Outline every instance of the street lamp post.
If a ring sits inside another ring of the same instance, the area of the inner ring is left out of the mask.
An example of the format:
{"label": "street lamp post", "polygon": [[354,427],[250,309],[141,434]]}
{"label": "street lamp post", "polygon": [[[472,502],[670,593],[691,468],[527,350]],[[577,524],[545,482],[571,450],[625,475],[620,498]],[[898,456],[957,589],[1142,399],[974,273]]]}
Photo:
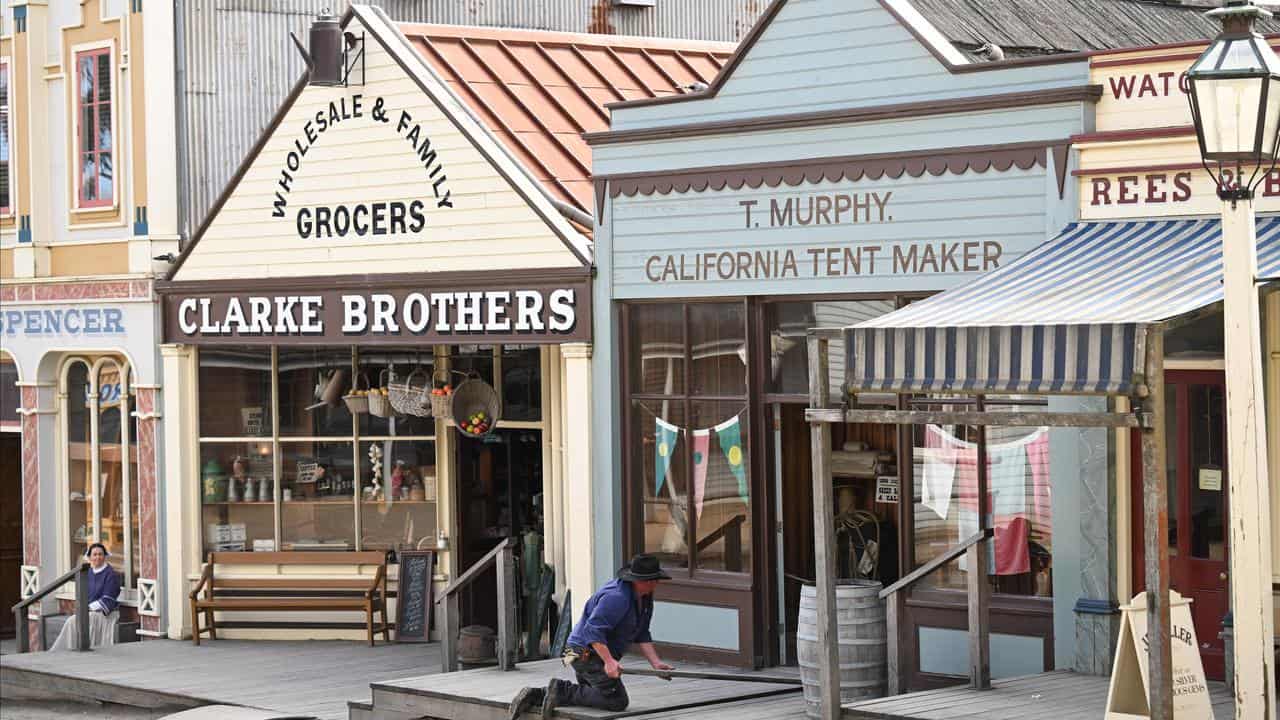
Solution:
{"label": "street lamp post", "polygon": [[1248,0],[1227,0],[1226,5],[1207,14],[1222,21],[1223,30],[1187,72],[1191,109],[1204,165],[1215,181],[1222,206],[1225,368],[1227,392],[1227,463],[1230,511],[1229,580],[1234,632],[1234,692],[1237,719],[1245,720],[1276,720],[1274,676],[1270,517],[1260,322],[1257,289],[1256,233],[1253,200],[1255,187],[1275,168],[1280,142],[1280,59],[1253,27],[1258,18],[1271,15]]}

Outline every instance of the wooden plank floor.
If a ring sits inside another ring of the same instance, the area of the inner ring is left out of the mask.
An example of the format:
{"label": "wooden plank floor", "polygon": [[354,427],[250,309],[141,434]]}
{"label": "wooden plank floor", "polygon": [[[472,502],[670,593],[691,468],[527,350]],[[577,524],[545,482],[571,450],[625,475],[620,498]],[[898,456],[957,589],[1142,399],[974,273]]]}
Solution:
{"label": "wooden plank floor", "polygon": [[[544,687],[553,676],[569,680],[574,676],[558,659],[519,664],[512,672],[483,669],[373,684],[375,707],[384,708],[388,700],[395,702],[394,710],[436,717],[453,717],[463,705],[472,706],[467,717],[499,717],[519,689],[527,686]],[[557,709],[556,717],[586,720],[642,716],[646,719],[684,717],[743,719],[741,710],[712,715],[727,703],[742,705],[741,701],[788,696],[802,712],[799,686],[759,682],[675,679],[669,682],[653,677],[623,674],[631,704],[625,711],[615,713],[587,708],[569,707]],[[799,678],[796,668],[776,668],[760,671],[682,664],[681,670],[709,670],[739,674],[743,676]],[[792,717],[788,715],[747,715],[751,718]],[[688,710],[697,707],[697,711],[690,715]]]}
{"label": "wooden plank floor", "polygon": [[189,641],[149,640],[90,652],[33,653],[0,657],[0,672],[4,683],[45,688],[59,687],[72,694],[110,702],[156,706],[177,705],[228,704],[311,715],[328,720],[347,720],[347,700],[369,700],[372,681],[440,672],[440,656],[438,644],[380,644],[372,648],[361,642],[329,641],[266,641],[216,640],[194,647]]}
{"label": "wooden plank floor", "polygon": [[[1024,720],[1029,717],[1059,720],[1096,720],[1104,715],[1109,679],[1105,677],[1082,675],[1067,671],[1054,672],[995,681],[991,691],[976,691],[964,686],[905,694],[896,697],[856,702],[844,706],[844,720]],[[1231,720],[1233,713],[1231,697],[1223,683],[1210,682],[1211,701],[1217,720]]]}

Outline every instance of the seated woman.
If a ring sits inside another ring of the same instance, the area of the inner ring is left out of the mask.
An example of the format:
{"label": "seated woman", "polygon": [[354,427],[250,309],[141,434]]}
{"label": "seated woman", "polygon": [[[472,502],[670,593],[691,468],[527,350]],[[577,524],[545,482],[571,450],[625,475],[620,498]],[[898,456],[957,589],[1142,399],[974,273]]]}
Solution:
{"label": "seated woman", "polygon": [[[91,648],[114,645],[119,616],[117,599],[121,589],[120,577],[106,561],[110,554],[102,543],[93,543],[84,554],[90,565],[88,592],[90,629],[89,634]],[[63,626],[50,650],[74,650],[79,648],[79,636],[76,616],[72,615]]]}

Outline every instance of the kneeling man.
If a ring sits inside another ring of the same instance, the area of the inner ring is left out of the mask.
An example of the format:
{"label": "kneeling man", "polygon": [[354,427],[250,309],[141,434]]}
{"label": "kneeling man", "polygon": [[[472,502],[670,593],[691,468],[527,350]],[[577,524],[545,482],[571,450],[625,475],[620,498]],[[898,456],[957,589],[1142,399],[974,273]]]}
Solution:
{"label": "kneeling man", "polygon": [[654,647],[649,629],[653,611],[653,593],[659,581],[670,579],[653,555],[642,554],[634,557],[630,564],[619,570],[617,577],[598,590],[586,603],[582,616],[570,635],[564,658],[565,665],[574,669],[577,683],[553,678],[545,688],[525,688],[518,693],[509,706],[511,720],[540,703],[544,720],[551,718],[554,708],[561,706],[583,706],[619,712],[628,707],[629,699],[621,679],[622,669],[619,663],[627,649],[634,644],[655,670],[670,670],[674,668],[661,660]]}

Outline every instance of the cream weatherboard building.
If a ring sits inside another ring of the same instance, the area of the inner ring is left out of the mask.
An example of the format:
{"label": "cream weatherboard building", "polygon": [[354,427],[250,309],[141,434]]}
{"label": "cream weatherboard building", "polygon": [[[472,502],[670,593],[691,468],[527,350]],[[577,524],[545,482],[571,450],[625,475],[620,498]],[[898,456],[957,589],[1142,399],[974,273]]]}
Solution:
{"label": "cream weatherboard building", "polygon": [[[167,558],[168,577],[195,580],[208,553],[216,549],[333,550],[339,566],[342,551],[437,549],[437,586],[465,570],[506,537],[517,537],[556,571],[555,600],[581,606],[592,590],[591,382],[592,272],[590,158],[580,133],[605,127],[604,101],[678,92],[679,85],[710,80],[731,48],[718,44],[394,23],[375,7],[356,6],[342,19],[351,71],[335,84],[301,79],[159,288],[163,329],[165,522],[171,530]],[[441,414],[364,412],[339,398],[365,388],[453,386],[483,381],[498,391],[500,413],[492,434],[472,438]],[[218,624],[233,636],[346,636],[343,617],[318,618],[327,628],[242,614]],[[463,611],[462,623],[494,625],[494,610],[480,601]],[[165,586],[169,608],[183,607],[190,584],[179,580]],[[190,634],[190,617],[170,611],[166,628],[171,638]]]}
{"label": "cream weatherboard building", "polygon": [[[105,0],[8,2],[0,19],[0,359],[17,379],[18,433],[3,435],[7,444],[21,436],[21,466],[5,467],[3,483],[21,483],[21,568],[4,565],[6,606],[18,601],[7,593],[14,578],[22,597],[74,566],[90,541],[104,541],[123,580],[124,621],[139,621],[143,634],[161,631],[157,595],[164,530],[157,522],[160,381],[154,277],[166,267],[152,258],[178,249],[174,120],[173,17],[171,4]],[[69,604],[69,593],[41,608],[47,614]]]}

